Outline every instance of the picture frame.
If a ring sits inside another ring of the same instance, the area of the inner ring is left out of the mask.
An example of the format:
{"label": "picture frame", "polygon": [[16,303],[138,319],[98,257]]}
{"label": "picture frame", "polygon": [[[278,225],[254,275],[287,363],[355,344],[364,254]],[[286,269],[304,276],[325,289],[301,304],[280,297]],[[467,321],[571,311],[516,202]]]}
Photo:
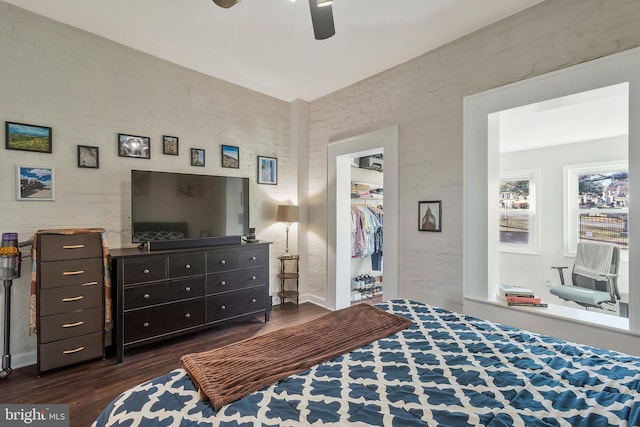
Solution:
{"label": "picture frame", "polygon": [[99,147],[93,146],[77,145],[77,167],[82,168],[92,168],[99,169]]}
{"label": "picture frame", "polygon": [[16,198],[20,201],[50,201],[55,200],[55,172],[54,168],[21,166],[16,166]]}
{"label": "picture frame", "polygon": [[441,232],[442,230],[442,203],[440,199],[436,201],[418,201],[418,231]]}
{"label": "picture frame", "polygon": [[271,157],[262,156],[258,156],[257,161],[257,184],[277,185],[277,177],[278,171],[277,158]]}
{"label": "picture frame", "polygon": [[167,155],[171,155],[178,156],[179,154],[179,138],[174,136],[163,135],[163,154]]}
{"label": "picture frame", "polygon": [[191,166],[204,167],[205,165],[205,151],[204,149],[196,148],[191,148]]}
{"label": "picture frame", "polygon": [[149,137],[126,134],[118,133],[118,157],[130,157],[135,158],[150,159],[150,139]]}
{"label": "picture frame", "polygon": [[47,153],[52,153],[52,127],[27,124],[5,121],[5,144],[6,149]]}
{"label": "picture frame", "polygon": [[225,145],[221,145],[221,149],[222,167],[227,168],[234,168],[239,169],[239,147],[235,146]]}

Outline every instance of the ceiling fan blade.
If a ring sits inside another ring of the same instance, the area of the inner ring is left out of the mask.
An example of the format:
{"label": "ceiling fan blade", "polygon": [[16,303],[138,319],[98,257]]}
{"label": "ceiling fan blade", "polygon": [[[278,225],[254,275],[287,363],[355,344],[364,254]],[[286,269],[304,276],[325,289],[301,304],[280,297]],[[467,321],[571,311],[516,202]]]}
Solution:
{"label": "ceiling fan blade", "polygon": [[319,7],[317,4],[317,0],[309,0],[309,3],[314,34],[316,40],[321,40],[329,38],[335,34],[335,30],[332,10],[332,6],[330,5]]}
{"label": "ceiling fan blade", "polygon": [[213,0],[214,3],[219,6],[225,8],[229,8],[240,2],[242,0]]}

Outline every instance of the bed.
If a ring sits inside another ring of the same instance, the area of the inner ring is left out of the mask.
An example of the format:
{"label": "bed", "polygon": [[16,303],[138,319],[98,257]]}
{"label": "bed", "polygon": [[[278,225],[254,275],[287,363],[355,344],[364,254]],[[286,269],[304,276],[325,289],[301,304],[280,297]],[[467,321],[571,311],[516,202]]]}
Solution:
{"label": "bed", "polygon": [[377,305],[386,311],[404,316],[412,321],[412,325],[396,333],[293,375],[215,410],[209,402],[201,400],[198,390],[184,369],[178,369],[134,387],[115,398],[95,421],[94,426],[241,426],[258,425],[273,426],[296,425],[484,426],[640,426],[640,358],[558,339],[498,324],[409,300],[393,300]]}

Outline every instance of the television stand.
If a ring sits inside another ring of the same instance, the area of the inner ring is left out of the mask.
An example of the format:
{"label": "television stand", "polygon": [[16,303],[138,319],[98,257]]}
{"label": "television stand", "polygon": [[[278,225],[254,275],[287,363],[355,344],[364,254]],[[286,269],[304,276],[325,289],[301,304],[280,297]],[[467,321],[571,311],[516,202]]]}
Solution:
{"label": "television stand", "polygon": [[152,252],[142,252],[135,248],[111,250],[114,300],[115,340],[117,362],[122,363],[125,349],[178,336],[234,321],[249,319],[263,314],[266,323],[269,319],[271,304],[269,278],[269,242],[257,242]]}

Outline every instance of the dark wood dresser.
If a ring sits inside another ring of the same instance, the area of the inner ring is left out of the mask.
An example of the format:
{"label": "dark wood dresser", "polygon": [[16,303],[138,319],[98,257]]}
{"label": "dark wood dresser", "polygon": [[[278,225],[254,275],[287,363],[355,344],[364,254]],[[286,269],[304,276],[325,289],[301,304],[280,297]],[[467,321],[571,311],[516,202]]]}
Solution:
{"label": "dark wood dresser", "polygon": [[116,293],[115,334],[117,361],[122,363],[125,349],[180,335],[234,320],[239,320],[261,315],[268,321],[271,305],[269,294],[269,242],[259,243],[228,245],[203,248],[150,252],[143,252],[137,249],[117,249],[111,251],[114,286]]}
{"label": "dark wood dresser", "polygon": [[37,234],[37,266],[36,271],[37,297],[37,366],[38,374],[54,369],[97,358],[104,357],[104,279],[102,241],[100,232],[64,234],[42,230]]}

